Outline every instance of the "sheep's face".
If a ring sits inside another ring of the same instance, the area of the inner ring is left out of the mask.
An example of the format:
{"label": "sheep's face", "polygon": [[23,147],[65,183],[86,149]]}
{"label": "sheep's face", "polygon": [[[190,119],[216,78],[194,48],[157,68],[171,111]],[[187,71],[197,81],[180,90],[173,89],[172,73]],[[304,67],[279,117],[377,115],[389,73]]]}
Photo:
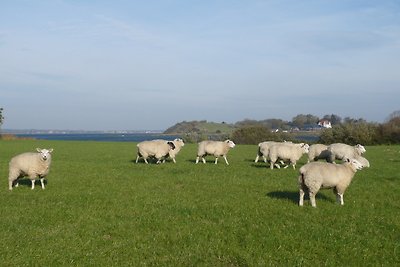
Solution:
{"label": "sheep's face", "polygon": [[304,150],[305,153],[309,153],[309,147],[311,147],[307,144],[303,144],[302,146]]}
{"label": "sheep's face", "polygon": [[49,158],[51,157],[51,152],[52,154],[53,149],[42,149],[38,148],[36,149],[38,153],[40,153],[42,159],[45,161]]}
{"label": "sheep's face", "polygon": [[361,154],[366,152],[366,151],[365,147],[360,144],[358,144],[357,143],[356,148]]}
{"label": "sheep's face", "polygon": [[182,139],[178,138],[177,137],[174,141],[174,142],[179,143],[180,143],[180,144],[183,148],[184,144],[184,141]]}
{"label": "sheep's face", "polygon": [[226,140],[225,142],[227,143],[230,148],[234,148],[235,147],[235,143],[234,142],[230,140]]}
{"label": "sheep's face", "polygon": [[353,159],[348,159],[347,161],[352,165],[353,165],[356,170],[361,170],[363,168],[363,164],[358,161],[359,160]]}

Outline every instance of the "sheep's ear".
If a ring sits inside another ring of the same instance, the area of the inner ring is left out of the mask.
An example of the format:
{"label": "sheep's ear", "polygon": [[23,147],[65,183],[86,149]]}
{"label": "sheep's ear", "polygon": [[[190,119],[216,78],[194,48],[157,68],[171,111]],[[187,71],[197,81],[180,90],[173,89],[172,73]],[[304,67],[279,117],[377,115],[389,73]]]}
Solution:
{"label": "sheep's ear", "polygon": [[41,149],[40,148],[36,148],[36,151],[40,153],[41,151]]}
{"label": "sheep's ear", "polygon": [[53,152],[53,148],[51,148],[48,150],[50,154],[51,153]]}

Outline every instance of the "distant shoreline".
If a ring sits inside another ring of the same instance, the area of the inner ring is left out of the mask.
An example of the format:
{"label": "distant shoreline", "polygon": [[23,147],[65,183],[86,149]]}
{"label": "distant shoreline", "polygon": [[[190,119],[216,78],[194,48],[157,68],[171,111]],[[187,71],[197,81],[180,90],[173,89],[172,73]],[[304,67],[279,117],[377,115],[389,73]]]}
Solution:
{"label": "distant shoreline", "polygon": [[3,140],[43,140],[66,141],[98,141],[121,142],[139,142],[148,140],[159,139],[174,139],[180,137],[179,135],[173,135],[158,133],[37,133],[33,134],[2,134]]}
{"label": "distant shoreline", "polygon": [[68,130],[40,129],[3,129],[2,131],[1,129],[1,134],[12,134],[16,135],[31,134],[163,134],[165,130]]}

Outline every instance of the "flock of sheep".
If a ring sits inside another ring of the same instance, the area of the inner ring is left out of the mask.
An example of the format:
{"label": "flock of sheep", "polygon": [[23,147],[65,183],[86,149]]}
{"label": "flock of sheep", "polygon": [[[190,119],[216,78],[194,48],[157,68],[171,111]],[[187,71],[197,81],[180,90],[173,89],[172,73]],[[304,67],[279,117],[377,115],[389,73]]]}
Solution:
{"label": "flock of sheep", "polygon": [[[343,205],[343,195],[350,183],[356,172],[364,167],[369,167],[369,161],[361,155],[367,150],[361,145],[351,146],[346,144],[338,143],[329,145],[315,144],[310,146],[304,143],[281,142],[267,141],[258,144],[258,149],[255,163],[262,157],[265,163],[269,163],[270,168],[280,168],[280,165],[291,164],[295,170],[296,163],[304,154],[308,154],[308,163],[300,168],[298,180],[300,197],[298,205],[303,206],[305,192],[309,194],[311,205],[316,208],[315,196],[321,188],[332,188],[336,196],[339,203]],[[40,179],[42,189],[45,189],[44,180],[50,169],[52,149],[43,149],[37,148],[37,152],[31,152],[20,154],[12,158],[9,164],[9,191],[18,186],[18,179],[26,176],[30,179],[32,184],[31,188],[34,189],[36,178]],[[172,141],[160,140],[143,141],[137,144],[137,153],[136,164],[141,157],[148,164],[148,158],[155,158],[158,164],[164,162],[169,157],[176,163],[175,157],[184,145],[183,139],[178,138]],[[215,158],[216,165],[219,157],[223,157],[227,165],[230,165],[226,157],[230,149],[235,147],[235,143],[229,139],[224,141],[203,141],[198,144],[198,149],[196,163],[201,159],[203,163],[206,163],[205,156],[212,154]],[[342,160],[343,164],[336,164],[334,160]],[[327,162],[316,162],[320,159],[325,159]]]}

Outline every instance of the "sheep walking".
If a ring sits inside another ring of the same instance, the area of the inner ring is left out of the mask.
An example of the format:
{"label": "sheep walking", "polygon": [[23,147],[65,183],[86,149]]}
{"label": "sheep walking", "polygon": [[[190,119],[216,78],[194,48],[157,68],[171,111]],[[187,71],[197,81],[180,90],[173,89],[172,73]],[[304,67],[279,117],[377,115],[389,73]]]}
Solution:
{"label": "sheep walking", "polygon": [[[265,141],[258,144],[258,146],[257,155],[254,162],[256,163],[258,162],[260,157],[262,157],[265,163],[267,163],[269,159],[269,148],[276,144],[280,144],[284,143],[286,144],[293,143],[290,141],[279,142],[273,141]],[[283,166],[286,164],[284,163],[281,159],[279,163]],[[281,168],[282,167],[278,164],[274,164],[277,168]],[[286,168],[289,166],[287,165],[284,167]]]}
{"label": "sheep walking", "polygon": [[328,147],[327,145],[319,144],[314,144],[309,147],[308,158],[308,163],[314,161],[318,161],[319,159],[323,159],[327,160],[329,157],[330,153],[327,149]]}
{"label": "sheep walking", "polygon": [[36,178],[40,179],[42,189],[45,189],[44,180],[48,174],[50,169],[51,161],[52,157],[50,156],[54,149],[43,149],[37,148],[36,151],[38,152],[29,152],[20,154],[14,157],[10,160],[9,167],[9,178],[8,176],[9,184],[9,190],[13,190],[13,186],[18,187],[18,179],[26,176],[30,179],[32,184],[31,189],[33,190],[35,186],[35,182]]}
{"label": "sheep walking", "polygon": [[256,163],[258,162],[260,157],[262,157],[265,163],[267,163],[269,150],[270,147],[275,144],[279,143],[281,142],[269,141],[265,141],[258,144],[258,146],[257,155],[254,162]]}
{"label": "sheep walking", "polygon": [[312,207],[316,207],[315,196],[321,188],[326,189],[333,188],[337,201],[342,205],[344,205],[343,196],[345,191],[351,182],[357,170],[361,170],[363,166],[360,162],[354,159],[348,159],[342,164],[335,164],[323,162],[312,162],[305,165],[300,168],[300,174],[298,178],[299,188],[299,206],[303,206],[305,192],[308,192]]}
{"label": "sheep walking", "polygon": [[335,159],[342,160],[348,159],[351,158],[357,158],[355,157],[360,156],[367,151],[366,150],[361,144],[354,145],[356,146],[351,146],[346,144],[340,143],[335,143],[330,145],[329,145],[327,149],[329,152],[329,156],[328,161],[334,164],[335,160]]}
{"label": "sheep walking", "polygon": [[298,144],[290,143],[281,143],[279,144],[275,144],[270,147],[269,152],[270,165],[270,169],[273,169],[275,164],[278,159],[280,159],[284,161],[290,161],[290,163],[293,167],[294,170],[297,162],[301,157],[303,154],[308,153],[309,145],[307,144],[302,143]]}
{"label": "sheep walking", "polygon": [[140,157],[142,157],[147,165],[148,163],[147,159],[150,157],[155,157],[157,160],[157,164],[161,163],[161,160],[167,156],[168,156],[171,150],[175,149],[175,146],[173,142],[164,140],[153,140],[149,141],[144,141],[137,144],[137,149],[138,147],[137,154],[136,163],[138,163]]}
{"label": "sheep walking", "polygon": [[173,162],[176,163],[175,156],[180,152],[181,148],[185,145],[183,140],[179,138],[177,138],[172,141],[175,147],[175,148],[170,150],[168,155],[172,158]]}
{"label": "sheep walking", "polygon": [[218,161],[218,157],[222,156],[225,160],[226,164],[229,165],[226,156],[230,149],[235,147],[235,145],[233,141],[229,140],[224,140],[226,141],[203,141],[198,144],[198,151],[196,160],[196,164],[198,163],[200,158],[202,159],[203,163],[206,163],[204,156],[211,155],[215,156],[215,163],[216,165]]}

